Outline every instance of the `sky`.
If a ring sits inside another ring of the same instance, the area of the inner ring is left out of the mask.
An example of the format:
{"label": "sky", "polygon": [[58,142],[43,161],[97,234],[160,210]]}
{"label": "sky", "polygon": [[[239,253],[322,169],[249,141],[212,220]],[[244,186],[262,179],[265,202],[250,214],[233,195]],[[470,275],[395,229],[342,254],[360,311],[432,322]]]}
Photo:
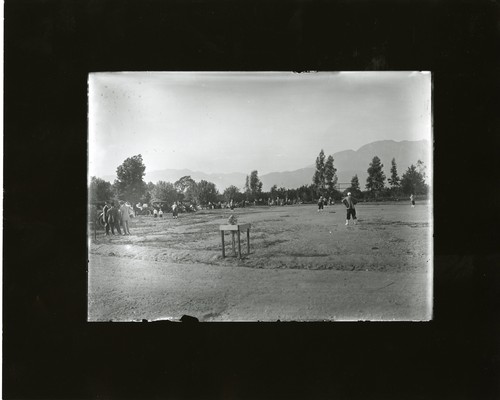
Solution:
{"label": "sky", "polygon": [[291,171],[314,164],[321,149],[327,154],[349,149],[356,150],[366,144],[380,140],[431,140],[432,130],[431,105],[431,74],[427,72],[315,72],[305,73],[281,72],[119,72],[115,73],[93,73],[89,75],[89,157],[89,176],[101,177],[115,175],[117,167],[127,158],[138,154],[142,155],[147,172],[165,169],[187,169],[209,173],[250,172],[255,169],[262,175],[270,172]]}

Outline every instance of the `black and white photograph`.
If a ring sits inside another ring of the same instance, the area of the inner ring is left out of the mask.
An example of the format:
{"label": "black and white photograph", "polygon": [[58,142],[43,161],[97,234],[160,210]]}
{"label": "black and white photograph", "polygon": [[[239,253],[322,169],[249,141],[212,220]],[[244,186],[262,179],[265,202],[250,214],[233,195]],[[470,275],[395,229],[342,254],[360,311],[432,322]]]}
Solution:
{"label": "black and white photograph", "polygon": [[187,315],[203,322],[267,321],[432,321],[433,299],[432,82],[430,71],[324,72],[92,72],[88,77],[88,321],[176,321]]}
{"label": "black and white photograph", "polygon": [[487,400],[500,398],[498,205],[499,91],[499,3],[488,0],[351,1],[339,0],[246,1],[194,0],[6,0],[4,6],[3,180],[2,391],[3,399],[280,399]]}

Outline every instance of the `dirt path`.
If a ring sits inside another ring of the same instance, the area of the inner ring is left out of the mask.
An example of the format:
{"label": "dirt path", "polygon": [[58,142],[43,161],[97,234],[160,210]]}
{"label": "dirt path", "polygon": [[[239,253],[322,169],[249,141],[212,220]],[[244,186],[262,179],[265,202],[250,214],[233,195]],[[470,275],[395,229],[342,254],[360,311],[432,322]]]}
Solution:
{"label": "dirt path", "polygon": [[90,258],[94,268],[89,275],[89,321],[163,319],[177,320],[184,314],[194,316],[203,321],[260,321],[355,320],[421,320],[428,316],[427,275],[423,273],[390,273],[366,271],[266,270],[183,264],[165,264],[158,262],[145,263],[135,260],[121,260],[114,257]]}

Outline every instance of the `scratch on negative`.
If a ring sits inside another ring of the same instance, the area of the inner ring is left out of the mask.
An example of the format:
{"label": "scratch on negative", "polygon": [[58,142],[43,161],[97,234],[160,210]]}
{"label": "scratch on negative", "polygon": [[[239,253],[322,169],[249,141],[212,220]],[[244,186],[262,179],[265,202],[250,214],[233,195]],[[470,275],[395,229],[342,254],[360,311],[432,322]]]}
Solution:
{"label": "scratch on negative", "polygon": [[392,282],[388,284],[379,288],[373,290],[379,290],[387,287],[395,283],[396,282]]}

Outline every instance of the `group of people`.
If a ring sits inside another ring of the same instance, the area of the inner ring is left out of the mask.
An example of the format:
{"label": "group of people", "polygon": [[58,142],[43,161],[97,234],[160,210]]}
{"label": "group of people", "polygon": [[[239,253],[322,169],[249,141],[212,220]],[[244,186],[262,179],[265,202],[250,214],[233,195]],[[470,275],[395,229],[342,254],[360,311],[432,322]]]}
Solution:
{"label": "group of people", "polygon": [[115,229],[117,234],[124,235],[130,235],[129,224],[130,216],[133,212],[132,208],[127,202],[121,201],[117,204],[113,201],[107,201],[103,209],[103,218],[105,225],[106,236],[110,234],[115,235]]}
{"label": "group of people", "polygon": [[[163,218],[163,213],[164,215],[163,208],[163,207],[159,206],[161,207],[154,207],[153,212],[153,217],[156,218]],[[178,218],[179,206],[178,202],[174,202],[172,206],[171,207],[172,215],[173,219],[177,219]]]}
{"label": "group of people", "polygon": [[155,218],[160,217],[158,218],[163,218],[163,211],[161,207],[159,209],[155,208],[153,210],[153,217]]}
{"label": "group of people", "polygon": [[[115,231],[121,235],[130,235],[129,224],[131,214],[133,214],[133,208],[126,202],[120,201],[118,205],[113,201],[107,201],[103,209],[103,218],[105,225],[106,235],[110,234],[115,235]],[[352,218],[354,224],[357,224],[356,210],[355,206],[358,201],[348,192],[346,197],[341,201],[346,207],[346,220],[345,225],[347,226]],[[318,212],[324,209],[324,204],[332,204],[331,198],[327,199],[321,195],[318,201]],[[179,206],[176,201],[172,206],[172,213],[173,219],[178,219],[178,214]],[[163,211],[160,207],[158,211],[155,207],[153,213],[154,217],[163,218]],[[410,199],[411,203],[411,207],[415,207],[415,196],[411,194]],[[229,203],[229,208],[233,211],[235,204],[232,199]]]}
{"label": "group of people", "polygon": [[134,208],[136,215],[150,216],[151,214],[155,218],[163,218],[166,213],[171,212],[174,219],[177,219],[179,212],[195,212],[199,209],[195,205],[191,204],[187,204],[187,205],[180,201],[176,201],[171,205],[169,205],[165,202],[152,202],[154,203],[149,205],[146,203],[137,203]]}
{"label": "group of people", "polygon": [[270,206],[280,206],[291,205],[302,204],[302,200],[301,202],[298,198],[293,199],[289,198],[280,198],[279,196],[275,198],[277,199],[269,198],[268,197],[267,204]]}

